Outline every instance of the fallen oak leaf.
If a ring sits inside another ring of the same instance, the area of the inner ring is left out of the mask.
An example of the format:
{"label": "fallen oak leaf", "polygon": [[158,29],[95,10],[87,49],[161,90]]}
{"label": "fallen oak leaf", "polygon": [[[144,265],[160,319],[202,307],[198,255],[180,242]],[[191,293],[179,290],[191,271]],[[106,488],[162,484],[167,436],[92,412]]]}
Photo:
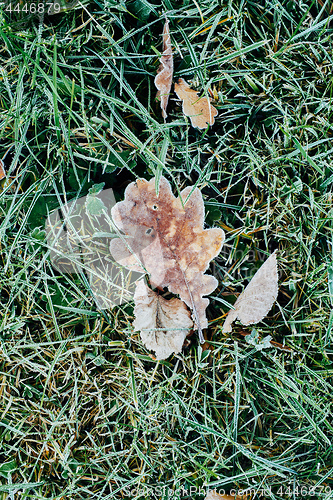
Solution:
{"label": "fallen oak leaf", "polygon": [[[204,274],[211,260],[219,254],[225,237],[223,229],[203,229],[204,219],[204,205],[200,190],[189,186],[183,190],[178,198],[172,194],[170,183],[162,176],[159,185],[159,195],[155,191],[155,177],[148,181],[140,179],[126,187],[124,201],[117,203],[112,209],[111,214],[116,227],[125,233],[125,238],[114,238],[110,244],[111,254],[118,263],[134,271],[142,272],[143,268],[150,276],[150,284],[154,287],[168,287],[169,291],[178,295],[193,312],[192,316],[199,333],[200,341],[204,342],[201,329],[207,328],[206,308],[210,299],[202,297],[210,294],[217,286],[218,282],[215,277]],[[188,196],[187,203],[183,205]]]}
{"label": "fallen oak leaf", "polygon": [[148,287],[145,283],[143,279],[137,282],[134,298],[135,305],[134,310],[135,319],[133,323],[134,329],[140,331],[141,340],[147,348],[156,352],[156,359],[160,360],[168,358],[173,353],[180,353],[186,337],[193,325],[190,315],[190,311],[181,300],[174,298],[170,300],[166,300]]}
{"label": "fallen oak leaf", "polygon": [[167,18],[163,30],[163,51],[162,55],[160,59],[160,65],[157,71],[157,74],[154,81],[155,85],[158,90],[156,96],[160,101],[160,105],[162,112],[162,116],[165,120],[167,117],[166,109],[172,84],[173,72],[173,58],[171,45],[171,41],[169,29],[169,22]]}
{"label": "fallen oak leaf", "polygon": [[191,88],[184,79],[180,78],[174,87],[177,97],[182,100],[182,109],[184,114],[190,118],[192,126],[201,129],[207,129],[208,124],[213,125],[215,121],[215,117],[218,113],[217,109],[210,104],[211,99],[206,97],[198,98],[198,92]]}
{"label": "fallen oak leaf", "polygon": [[277,298],[278,292],[278,274],[277,269],[276,250],[264,263],[255,274],[243,292],[239,296],[234,305],[234,309],[230,310],[223,325],[223,332],[228,333],[232,331],[232,323],[238,318],[243,325],[248,325],[257,323],[265,317],[273,305]]}

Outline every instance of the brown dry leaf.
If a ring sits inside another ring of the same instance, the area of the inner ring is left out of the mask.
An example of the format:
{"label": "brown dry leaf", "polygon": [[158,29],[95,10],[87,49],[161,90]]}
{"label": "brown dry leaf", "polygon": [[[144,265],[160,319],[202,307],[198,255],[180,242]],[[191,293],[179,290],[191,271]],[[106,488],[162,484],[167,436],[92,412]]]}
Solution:
{"label": "brown dry leaf", "polygon": [[157,71],[157,74],[154,81],[155,85],[158,90],[156,97],[160,100],[160,104],[162,111],[162,116],[165,120],[167,116],[166,110],[168,102],[170,92],[172,84],[173,72],[173,58],[171,44],[171,40],[169,30],[169,22],[167,18],[163,30],[163,52],[160,61],[160,65]]}
{"label": "brown dry leaf", "polygon": [[238,318],[243,325],[248,325],[257,323],[265,317],[273,305],[277,298],[278,292],[278,280],[276,250],[264,263],[255,274],[245,289],[240,295],[234,305],[234,309],[229,311],[223,326],[223,332],[231,332],[232,328],[231,324]]}
{"label": "brown dry leaf", "polygon": [[193,323],[190,317],[190,312],[182,301],[176,298],[167,300],[160,296],[148,287],[142,279],[137,282],[134,298],[135,307],[134,309],[135,319],[133,325],[136,330],[140,331],[141,338],[146,348],[156,351],[156,358],[159,360],[168,358],[173,353],[177,353],[181,352],[184,341],[191,328],[193,327]]}
{"label": "brown dry leaf", "polygon": [[204,500],[247,500],[248,496],[246,495],[236,495],[220,494],[215,491],[215,490],[209,490]]}
{"label": "brown dry leaf", "polygon": [[205,97],[198,98],[198,92],[192,89],[184,79],[180,78],[174,87],[178,98],[183,101],[182,106],[183,113],[190,118],[192,126],[201,129],[207,129],[208,124],[213,125],[215,120],[214,117],[218,115],[217,109],[209,103],[212,100]]}
{"label": "brown dry leaf", "polygon": [[5,171],[4,168],[4,164],[2,160],[0,160],[0,181],[6,177]]}
{"label": "brown dry leaf", "polygon": [[[202,342],[201,328],[206,328],[208,324],[205,311],[210,299],[202,297],[213,292],[218,284],[216,277],[204,274],[211,260],[219,254],[225,237],[223,229],[203,229],[204,219],[204,204],[200,190],[195,188],[183,208],[180,198],[173,195],[169,182],[161,176],[158,197],[155,190],[155,177],[148,181],[140,179],[130,184],[125,191],[125,200],[116,204],[112,209],[111,214],[116,225],[127,237],[112,239],[110,246],[111,254],[118,263],[134,271],[142,272],[143,268],[150,276],[150,284],[154,287],[168,287],[169,291],[179,296],[193,312],[193,316]],[[188,186],[181,193],[183,204],[193,188]]]}

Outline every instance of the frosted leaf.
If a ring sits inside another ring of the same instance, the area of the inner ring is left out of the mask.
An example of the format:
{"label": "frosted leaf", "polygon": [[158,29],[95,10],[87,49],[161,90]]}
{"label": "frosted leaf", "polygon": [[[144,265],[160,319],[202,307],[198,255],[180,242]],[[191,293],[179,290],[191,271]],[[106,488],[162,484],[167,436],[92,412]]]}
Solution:
{"label": "frosted leaf", "polygon": [[184,114],[190,118],[192,126],[201,129],[207,129],[208,124],[213,125],[218,112],[216,108],[210,104],[210,100],[206,97],[198,98],[198,92],[192,89],[184,79],[180,78],[174,87],[178,98],[182,100],[182,109]]}
{"label": "frosted leaf", "polygon": [[[179,296],[193,312],[193,317],[200,336],[201,328],[207,328],[206,308],[210,300],[203,297],[213,292],[219,283],[215,277],[204,274],[211,260],[219,254],[225,237],[223,230],[219,228],[204,229],[204,204],[200,190],[196,187],[183,207],[180,197],[176,198],[173,194],[169,182],[162,176],[159,185],[159,195],[155,193],[155,177],[149,181],[139,179],[128,186],[125,191],[125,200],[116,204],[111,211],[114,222],[125,235],[125,239],[117,238],[111,241],[110,250],[115,260],[124,266],[139,272],[144,269],[150,276],[150,284],[154,287],[168,287],[169,291]],[[193,188],[187,187],[180,194],[184,203]]]}
{"label": "frosted leaf", "polygon": [[276,250],[264,263],[255,274],[250,282],[245,289],[240,295],[234,305],[234,309],[229,311],[223,326],[223,332],[231,332],[232,328],[231,324],[238,318],[243,325],[248,325],[257,323],[263,319],[270,310],[277,298],[278,292],[278,280]]}
{"label": "frosted leaf", "polygon": [[139,280],[137,284],[134,296],[135,307],[134,309],[135,319],[133,325],[136,330],[140,331],[141,338],[147,349],[154,350],[156,354],[157,359],[166,359],[173,353],[177,353],[181,352],[185,338],[193,326],[193,323],[190,317],[190,312],[182,301],[176,298],[167,300],[160,296],[148,287],[143,280]]}
{"label": "frosted leaf", "polygon": [[167,116],[166,110],[168,102],[170,92],[172,84],[173,72],[173,58],[171,44],[171,40],[169,30],[169,22],[166,18],[166,20],[163,31],[163,51],[162,55],[160,59],[160,65],[157,71],[157,74],[154,81],[155,85],[158,90],[156,97],[160,100],[160,104],[162,111],[162,116],[165,120]]}

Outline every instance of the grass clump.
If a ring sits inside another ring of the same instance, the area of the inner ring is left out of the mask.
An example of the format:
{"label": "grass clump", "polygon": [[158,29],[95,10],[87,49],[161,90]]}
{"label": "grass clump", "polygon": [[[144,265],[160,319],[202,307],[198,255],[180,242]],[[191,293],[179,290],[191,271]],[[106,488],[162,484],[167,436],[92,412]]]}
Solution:
{"label": "grass clump", "polygon": [[[251,489],[252,499],[332,498],[332,304],[333,298],[332,235],[332,18],[329,2],[211,1],[164,2],[95,0],[56,14],[26,16],[0,8],[0,95],[0,144],[8,175],[0,190],[0,341],[1,447],[0,498],[60,499],[171,498],[201,499],[206,489]],[[85,274],[61,274],[51,265],[44,230],[47,214],[65,201],[87,195],[93,184],[104,183],[121,200],[126,186],[135,179],[164,173],[175,189],[197,184],[205,198],[207,226],[221,226],[228,236],[222,252],[210,270],[220,280],[208,310],[210,326],[203,351],[194,335],[183,353],[157,364],[132,328],[133,303],[102,311],[97,308]],[[222,324],[228,307],[269,253],[279,247],[280,289],[278,304],[256,328],[261,338],[271,335],[276,344],[264,350],[245,341],[251,330],[235,325],[232,335],[222,335]],[[204,132],[192,129],[173,94],[170,99],[167,124],[162,121],[153,83],[158,65],[164,14],[169,17],[176,76],[191,80],[193,88],[206,94],[211,87],[219,114],[213,127]]]}

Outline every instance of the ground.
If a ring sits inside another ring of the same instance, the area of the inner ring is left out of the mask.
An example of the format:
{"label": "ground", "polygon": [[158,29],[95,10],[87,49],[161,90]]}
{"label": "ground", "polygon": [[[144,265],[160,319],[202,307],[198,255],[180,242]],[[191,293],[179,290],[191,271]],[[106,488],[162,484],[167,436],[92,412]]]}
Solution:
{"label": "ground", "polygon": [[[333,297],[332,192],[333,70],[332,9],[329,1],[266,1],[168,0],[152,3],[145,0],[92,0],[70,5],[67,11],[34,14],[31,4],[3,3],[0,15],[0,147],[7,175],[0,186],[0,378],[1,499],[164,499],[168,498],[203,499],[207,489],[252,489],[250,498],[283,499],[333,498],[332,425],[332,305]],[[85,274],[60,273],[52,264],[44,230],[47,217],[60,203],[88,194],[93,185],[104,183],[104,189],[113,189],[117,202],[123,199],[126,186],[138,178],[149,178],[163,174],[170,182],[174,193],[190,185],[200,188],[206,207],[205,228],[220,227],[226,232],[225,245],[208,270],[220,281],[207,310],[209,327],[205,332],[206,343],[201,347],[194,332],[182,352],[158,363],[133,328],[133,301],[108,309],[98,309]],[[169,18],[176,79],[182,77],[201,95],[211,96],[218,113],[214,125],[203,131],[193,128],[172,91],[165,124],[153,86],[162,47],[164,16]],[[273,250],[278,249],[279,297],[269,315],[253,329],[236,322],[231,334],[222,333],[223,321],[230,307],[254,273]],[[270,334],[273,343],[262,342]]]}

